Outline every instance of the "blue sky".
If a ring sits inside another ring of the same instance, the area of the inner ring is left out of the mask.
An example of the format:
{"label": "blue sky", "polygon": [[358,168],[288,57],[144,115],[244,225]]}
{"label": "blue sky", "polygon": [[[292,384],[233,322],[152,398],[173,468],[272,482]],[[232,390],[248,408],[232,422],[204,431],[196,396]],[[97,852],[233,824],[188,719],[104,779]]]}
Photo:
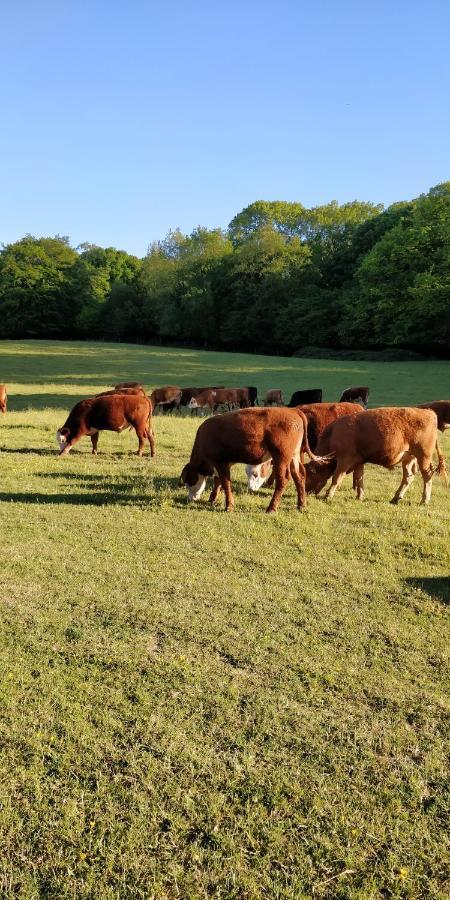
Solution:
{"label": "blue sky", "polygon": [[330,201],[359,199],[385,203],[412,198],[450,177],[449,62],[450,5],[446,2],[317,0],[306,4],[303,0],[204,2],[146,2],[21,0],[2,4],[0,47],[0,241],[11,242],[28,232],[38,235],[68,234],[73,244],[89,241],[143,255],[149,243],[177,227],[188,233],[198,225],[226,227],[234,214],[256,199],[296,200],[310,206]]}

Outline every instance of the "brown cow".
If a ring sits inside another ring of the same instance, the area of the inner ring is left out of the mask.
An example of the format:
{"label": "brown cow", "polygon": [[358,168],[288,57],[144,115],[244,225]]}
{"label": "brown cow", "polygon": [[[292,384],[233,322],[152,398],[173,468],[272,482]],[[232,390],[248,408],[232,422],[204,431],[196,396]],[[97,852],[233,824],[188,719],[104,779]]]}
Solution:
{"label": "brown cow", "polygon": [[275,478],[275,490],[266,512],[276,511],[291,473],[297,489],[298,508],[303,508],[306,502],[305,489],[305,469],[301,461],[301,453],[303,448],[318,465],[322,461],[310,451],[306,433],[306,420],[302,414],[279,408],[266,408],[251,408],[223,414],[205,421],[198,429],[191,454],[190,462],[183,468],[179,484],[187,486],[190,502],[199,499],[205,487],[207,476],[214,476],[214,487],[209,499],[214,503],[222,487],[225,494],[226,511],[234,509],[234,500],[231,488],[230,465],[239,462],[256,466],[269,458],[273,459]]}
{"label": "brown cow", "polygon": [[197,396],[192,397],[188,404],[191,409],[202,408],[209,406],[213,413],[221,406],[226,406],[230,409],[234,408],[238,408],[242,409],[250,406],[249,388],[225,388],[205,389],[197,394]]}
{"label": "brown cow", "polygon": [[7,409],[7,391],[6,384],[0,384],[0,409],[3,414],[5,414]]}
{"label": "brown cow", "polygon": [[122,389],[135,388],[143,390],[145,392],[144,386],[141,382],[133,381],[127,382],[122,382],[114,386],[114,390],[121,392]]}
{"label": "brown cow", "polygon": [[144,451],[145,439],[149,440],[151,456],[154,456],[155,444],[151,420],[152,406],[149,398],[140,394],[125,394],[113,392],[99,397],[86,399],[76,404],[70,413],[63,427],[57,431],[57,440],[60,450],[60,455],[67,455],[75,444],[81,437],[90,435],[92,444],[92,453],[96,455],[98,442],[99,432],[103,430],[119,432],[130,426],[134,428],[139,440],[138,456],[142,456]]}
{"label": "brown cow", "polygon": [[430,409],[436,413],[438,421],[438,429],[443,432],[448,428],[450,428],[450,400],[441,400],[439,401],[434,401],[427,403],[419,404],[417,408]]}
{"label": "brown cow", "polygon": [[282,390],[276,389],[272,389],[267,391],[265,401],[265,406],[270,406],[274,405],[276,406],[280,406],[284,405],[283,395]]}
{"label": "brown cow", "polygon": [[432,456],[435,449],[438,455],[438,473],[446,480],[445,460],[437,444],[437,418],[433,411],[414,408],[380,408],[337,419],[325,430],[318,442],[317,450],[319,454],[335,454],[336,459],[319,469],[313,462],[306,466],[308,492],[319,493],[332,473],[332,483],[326,495],[330,501],[347,473],[354,472],[358,499],[363,499],[363,467],[366,462],[389,468],[401,463],[403,467],[403,479],[391,502],[396,504],[401,500],[413,478],[418,465],[423,479],[422,503],[428,503],[431,495],[433,469]]}
{"label": "brown cow", "polygon": [[[307,419],[307,435],[310,448],[315,451],[320,437],[329,424],[337,419],[347,415],[354,416],[364,408],[354,403],[316,403],[301,405],[293,408],[293,412],[299,410]],[[267,487],[271,486],[274,481],[269,460],[259,472],[248,467],[246,471],[248,482],[248,486],[251,491],[257,491],[268,478]]]}
{"label": "brown cow", "polygon": [[365,387],[352,387],[344,390],[340,398],[339,402],[349,402],[358,403],[363,406],[367,408],[368,399],[370,391],[368,387],[364,386]]}
{"label": "brown cow", "polygon": [[150,396],[152,403],[153,410],[155,410],[157,406],[163,406],[167,404],[175,403],[175,408],[179,407],[181,399],[181,388],[174,386],[165,386],[163,387],[154,389]]}

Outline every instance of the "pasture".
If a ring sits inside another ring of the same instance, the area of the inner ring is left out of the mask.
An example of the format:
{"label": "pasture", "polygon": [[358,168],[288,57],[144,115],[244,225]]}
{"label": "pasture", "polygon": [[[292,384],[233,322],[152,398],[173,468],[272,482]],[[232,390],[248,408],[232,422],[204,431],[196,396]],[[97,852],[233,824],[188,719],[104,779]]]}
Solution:
{"label": "pasture", "polygon": [[[311,497],[306,512],[297,513],[291,484],[275,517],[263,515],[270,491],[247,494],[242,467],[235,468],[236,510],[231,516],[203,501],[189,508],[177,477],[188,458],[199,419],[155,416],[157,457],[137,459],[135,432],[100,434],[98,458],[91,456],[89,439],[83,439],[67,458],[58,459],[55,432],[75,402],[123,379],[142,379],[148,388],[162,384],[257,385],[261,395],[267,388],[283,387],[286,401],[295,388],[324,387],[324,400],[334,400],[349,384],[369,384],[371,405],[404,405],[450,397],[449,365],[445,363],[374,363],[270,358],[125,345],[32,342],[0,343],[0,379],[9,385],[9,413],[0,419],[1,488],[0,641],[0,777],[1,896],[27,898],[249,898],[446,898],[449,894],[449,493],[436,478],[429,508],[420,507],[421,479],[417,479],[398,508],[388,504],[402,474],[367,466],[365,502],[355,503],[349,477],[330,505]],[[439,436],[449,464],[449,434]]]}

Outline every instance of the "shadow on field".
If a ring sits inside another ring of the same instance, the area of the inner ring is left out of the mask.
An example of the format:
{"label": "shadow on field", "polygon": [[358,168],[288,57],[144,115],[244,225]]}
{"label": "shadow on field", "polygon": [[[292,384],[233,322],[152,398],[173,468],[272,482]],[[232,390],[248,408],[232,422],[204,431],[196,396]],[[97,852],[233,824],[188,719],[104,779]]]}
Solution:
{"label": "shadow on field", "polygon": [[67,393],[63,394],[54,393],[24,394],[18,394],[10,395],[8,407],[9,411],[20,412],[29,409],[38,410],[47,408],[56,408],[70,411],[77,402],[84,399],[89,396],[93,396],[92,392],[87,394],[82,392],[77,391],[72,394]]}
{"label": "shadow on field", "polygon": [[117,488],[113,491],[108,491],[84,493],[75,493],[47,494],[35,492],[25,493],[14,492],[10,493],[0,492],[0,502],[12,502],[30,504],[40,504],[49,505],[53,504],[74,505],[132,505],[138,503],[148,503],[149,499],[148,495],[127,494],[119,492]]}
{"label": "shadow on field", "polygon": [[58,451],[56,447],[54,449],[50,448],[35,448],[31,447],[23,448],[14,448],[0,447],[0,453],[17,454],[31,454],[45,456],[58,456]]}
{"label": "shadow on field", "polygon": [[413,578],[406,578],[405,583],[410,587],[422,590],[424,592],[434,599],[440,600],[447,604],[450,604],[450,577],[443,577]]}

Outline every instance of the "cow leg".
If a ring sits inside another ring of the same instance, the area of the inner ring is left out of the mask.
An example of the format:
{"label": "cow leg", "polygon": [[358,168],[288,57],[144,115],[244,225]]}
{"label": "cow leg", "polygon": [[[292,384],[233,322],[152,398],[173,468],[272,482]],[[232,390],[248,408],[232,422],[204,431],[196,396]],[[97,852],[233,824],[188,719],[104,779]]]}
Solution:
{"label": "cow leg", "polygon": [[402,499],[407,490],[414,478],[416,470],[416,462],[415,458],[408,458],[402,461],[402,466],[403,470],[401,483],[394,496],[390,502],[395,505]]}
{"label": "cow leg", "polygon": [[154,457],[155,453],[155,441],[154,434],[151,427],[148,427],[147,432],[147,436],[149,443],[150,447],[150,451],[151,457]]}
{"label": "cow leg", "polygon": [[95,433],[91,435],[92,451],[92,455],[97,455],[97,449],[99,436],[99,432],[95,432]]}
{"label": "cow leg", "polygon": [[421,504],[425,505],[429,503],[431,498],[432,486],[433,467],[431,458],[426,458],[422,459],[418,459],[418,463],[421,473],[423,481],[423,491],[421,500]]}
{"label": "cow leg", "polygon": [[[231,487],[230,466],[225,464],[217,468],[219,482],[225,494],[225,508],[227,512],[233,511],[235,503]],[[213,493],[214,495],[214,488]]]}
{"label": "cow leg", "polygon": [[148,436],[147,428],[140,426],[135,426],[135,430],[139,441],[139,445],[137,453],[138,456],[141,457],[143,456],[145,447],[145,441]]}
{"label": "cow leg", "polygon": [[305,490],[306,472],[303,464],[301,461],[293,459],[292,461],[290,470],[297,490],[297,507],[299,510],[306,507],[306,488]]}
{"label": "cow leg", "polygon": [[281,498],[289,479],[289,467],[285,465],[282,461],[273,459],[273,470],[275,482],[275,490],[268,507],[266,511],[268,514],[276,511],[279,505]]}
{"label": "cow leg", "polygon": [[353,488],[356,492],[356,499],[360,501],[364,499],[364,465],[356,466],[353,472]]}
{"label": "cow leg", "polygon": [[344,479],[347,472],[346,468],[343,470],[336,469],[334,473],[332,478],[332,482],[330,487],[325,495],[325,500],[331,501],[336,491],[342,483]]}
{"label": "cow leg", "polygon": [[215,475],[213,483],[213,489],[210,495],[209,500],[210,503],[213,504],[215,503],[221,491],[221,482],[219,476]]}

